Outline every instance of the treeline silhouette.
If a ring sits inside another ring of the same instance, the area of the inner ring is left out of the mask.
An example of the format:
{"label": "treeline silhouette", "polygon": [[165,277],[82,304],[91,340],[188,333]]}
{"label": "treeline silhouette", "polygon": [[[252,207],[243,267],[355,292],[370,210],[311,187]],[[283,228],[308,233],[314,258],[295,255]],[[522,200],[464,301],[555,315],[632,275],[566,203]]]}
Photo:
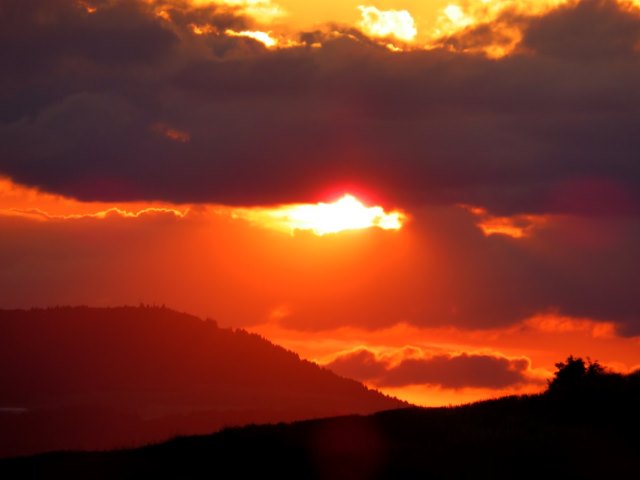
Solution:
{"label": "treeline silhouette", "polygon": [[31,478],[101,479],[178,478],[183,479],[228,478],[364,479],[455,478],[635,478],[640,467],[640,415],[640,372],[624,375],[607,371],[597,363],[571,357],[561,363],[545,394],[509,397],[452,408],[406,408],[364,416],[350,416],[285,424],[233,428],[208,436],[185,437],[143,448],[102,453],[57,453],[0,462],[0,472],[11,469]]}
{"label": "treeline silhouette", "polygon": [[640,384],[640,369],[628,374],[622,374],[607,369],[601,365],[597,361],[585,360],[579,357],[570,356],[563,362],[555,363],[556,371],[553,379],[548,382],[548,390],[547,395],[572,401],[576,401],[580,398],[587,398],[591,401],[608,401],[607,397],[614,395],[624,398],[632,398],[637,395]]}
{"label": "treeline silhouette", "polygon": [[111,449],[158,442],[180,434],[210,433],[227,426],[296,420],[352,413],[369,413],[407,405],[368,389],[358,382],[340,377],[258,336],[245,331],[219,328],[216,323],[161,307],[143,307],[111,308],[67,307],[25,310],[0,310],[0,457],[64,449]]}

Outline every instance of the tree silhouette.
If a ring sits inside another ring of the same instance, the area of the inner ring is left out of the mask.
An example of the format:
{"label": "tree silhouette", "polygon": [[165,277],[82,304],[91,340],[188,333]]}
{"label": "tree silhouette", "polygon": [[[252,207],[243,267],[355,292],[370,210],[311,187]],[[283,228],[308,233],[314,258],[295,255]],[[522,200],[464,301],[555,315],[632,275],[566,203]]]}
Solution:
{"label": "tree silhouette", "polygon": [[586,361],[579,357],[574,357],[570,355],[565,362],[560,362],[555,364],[557,370],[554,374],[554,378],[548,382],[549,392],[564,392],[580,390],[587,386],[598,384],[608,375],[605,368],[596,361],[591,361],[588,357]]}

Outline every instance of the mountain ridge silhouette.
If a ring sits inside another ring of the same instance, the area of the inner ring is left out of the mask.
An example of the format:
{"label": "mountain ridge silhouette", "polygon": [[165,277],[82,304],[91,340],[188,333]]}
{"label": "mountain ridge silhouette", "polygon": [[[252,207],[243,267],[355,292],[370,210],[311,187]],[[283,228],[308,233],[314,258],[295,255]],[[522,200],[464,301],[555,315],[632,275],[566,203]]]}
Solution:
{"label": "mountain ridge silhouette", "polygon": [[0,461],[0,471],[18,471],[30,479],[51,476],[69,479],[100,479],[177,478],[186,480],[222,477],[243,478],[320,479],[487,478],[633,478],[640,466],[640,414],[640,371],[624,375],[606,371],[595,362],[569,357],[566,362],[557,364],[558,370],[547,391],[536,395],[512,396],[455,407],[397,409],[364,416],[355,415],[268,425],[254,425],[227,429],[210,435],[181,437],[163,443],[135,449],[106,452],[62,452]]}
{"label": "mountain ridge silhouette", "polygon": [[0,460],[0,471],[19,471],[27,478],[105,479],[178,478],[185,480],[211,478],[350,479],[449,478],[542,478],[546,475],[555,478],[632,478],[640,466],[640,439],[637,434],[640,423],[638,412],[640,374],[635,374],[626,388],[608,387],[609,395],[560,394],[552,393],[495,399],[457,407],[421,408],[417,407],[385,411],[366,416],[348,416],[300,421],[288,424],[259,425],[231,428],[210,435],[181,437],[163,443],[130,450],[106,452],[59,452],[28,457]]}
{"label": "mountain ridge silhouette", "polygon": [[180,434],[210,433],[226,426],[285,421],[353,413],[369,413],[408,405],[372,390],[353,380],[343,378],[257,335],[245,331],[220,328],[215,321],[202,319],[162,307],[126,307],[94,308],[81,306],[23,310],[0,310],[0,408],[0,457],[63,449],[110,449],[159,441]]}

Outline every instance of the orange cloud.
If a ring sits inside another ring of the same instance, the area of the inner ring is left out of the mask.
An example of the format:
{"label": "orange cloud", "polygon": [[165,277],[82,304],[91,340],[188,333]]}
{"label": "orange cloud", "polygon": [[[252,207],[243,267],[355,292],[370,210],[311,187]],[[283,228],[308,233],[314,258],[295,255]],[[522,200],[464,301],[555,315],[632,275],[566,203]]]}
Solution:
{"label": "orange cloud", "polygon": [[189,133],[169,126],[165,124],[161,123],[157,123],[152,126],[152,130],[162,135],[171,140],[181,143],[185,143],[189,142],[191,138]]}
{"label": "orange cloud", "polygon": [[140,0],[156,8],[156,12],[161,11],[169,7],[186,9],[190,8],[205,9],[209,7],[216,8],[226,8],[231,10],[254,18],[260,21],[267,22],[287,15],[286,10],[276,3],[270,0]]}
{"label": "orange cloud", "polygon": [[532,234],[534,230],[543,226],[547,223],[549,216],[526,214],[511,216],[499,216],[491,215],[486,209],[479,207],[462,206],[479,218],[477,225],[485,235],[505,235],[514,238],[521,238],[526,237]]}
{"label": "orange cloud", "polygon": [[418,32],[416,28],[414,19],[407,10],[380,10],[373,6],[358,6],[362,17],[359,25],[367,35],[374,37],[383,38],[391,37],[405,42],[409,42],[415,39]]}
{"label": "orange cloud", "polygon": [[[466,53],[483,54],[491,58],[500,58],[517,51],[523,38],[527,23],[523,18],[537,18],[559,8],[576,6],[578,0],[473,0],[462,2],[423,2],[412,0],[397,3],[393,8],[383,9],[370,5],[362,5],[360,1],[312,0],[307,2],[262,0],[137,0],[148,6],[152,13],[170,24],[177,18],[195,12],[215,12],[244,18],[249,22],[246,29],[228,29],[238,35],[256,39],[271,49],[286,48],[300,45],[297,32],[322,31],[329,38],[353,27],[358,28],[373,41],[377,42],[394,52],[440,48]],[[209,22],[194,22],[187,24],[194,35],[222,35],[226,30]],[[640,6],[638,0],[619,0],[620,9],[635,13]],[[95,13],[100,5],[90,1],[80,0],[77,5],[89,14]]]}
{"label": "orange cloud", "polygon": [[271,32],[254,31],[250,31],[246,30],[237,32],[228,28],[225,32],[228,35],[234,37],[243,37],[250,38],[257,41],[261,43],[268,48],[276,47],[279,42],[271,36]]}
{"label": "orange cloud", "polygon": [[217,32],[216,31],[212,25],[206,24],[199,24],[191,23],[189,25],[192,31],[195,35],[204,35],[209,34]]}
{"label": "orange cloud", "polygon": [[597,322],[587,319],[580,319],[563,316],[556,314],[546,314],[537,316],[524,321],[521,328],[530,329],[541,332],[552,333],[580,333],[590,335],[594,338],[600,338],[613,339],[617,334],[617,330],[615,324],[608,322]]}
{"label": "orange cloud", "polygon": [[262,22],[269,22],[287,15],[287,11],[275,2],[268,0],[195,0],[195,3],[205,4],[215,3],[224,5],[239,9],[242,12]]}
{"label": "orange cloud", "polygon": [[11,209],[0,212],[0,214],[5,214],[8,216],[15,216],[39,220],[71,220],[91,218],[96,219],[104,219],[113,216],[125,218],[138,218],[144,215],[166,214],[170,214],[176,217],[184,217],[188,210],[183,211],[175,209],[167,208],[150,207],[135,211],[130,211],[115,207],[93,213],[62,215],[52,215],[44,211],[38,209],[26,210]]}
{"label": "orange cloud", "polygon": [[92,5],[91,6],[88,2],[81,0],[77,1],[78,5],[85,9],[85,10],[88,14],[92,14],[96,12],[98,8]]}

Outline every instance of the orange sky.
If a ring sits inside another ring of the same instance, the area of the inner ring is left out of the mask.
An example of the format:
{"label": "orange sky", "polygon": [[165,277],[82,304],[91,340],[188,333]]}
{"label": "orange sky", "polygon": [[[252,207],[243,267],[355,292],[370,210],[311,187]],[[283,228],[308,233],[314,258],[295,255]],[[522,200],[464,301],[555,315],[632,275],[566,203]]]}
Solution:
{"label": "orange sky", "polygon": [[[640,366],[640,338],[620,336],[614,323],[595,319],[571,317],[550,310],[503,325],[455,325],[455,320],[429,326],[412,313],[414,309],[395,309],[400,303],[413,303],[420,310],[425,295],[448,296],[453,309],[455,291],[438,283],[448,274],[437,257],[450,255],[430,229],[440,229],[437,211],[420,220],[416,211],[402,229],[386,231],[377,228],[318,236],[308,231],[281,231],[234,214],[235,208],[211,205],[176,205],[165,203],[98,203],[82,202],[20,186],[5,178],[0,181],[0,222],[3,232],[2,249],[12,257],[4,262],[0,303],[4,308],[72,304],[105,305],[155,303],[217,319],[221,325],[244,327],[323,365],[359,351],[367,351],[388,371],[408,359],[455,359],[462,355],[498,361],[517,369],[519,381],[509,385],[464,387],[429,384],[386,385],[384,380],[362,378],[367,384],[399,397],[423,405],[454,404],[511,393],[521,393],[542,390],[556,363],[570,354],[589,356],[623,372]],[[513,237],[482,226],[487,222],[486,212],[458,206],[459,214],[478,241],[503,238],[513,242],[530,242],[554,217],[526,221],[526,235],[519,231]],[[513,223],[522,226],[523,219],[512,219]]]}
{"label": "orange sky", "polygon": [[556,364],[571,354],[591,358],[622,372],[640,367],[640,179],[638,172],[639,137],[633,126],[640,115],[640,0],[381,0],[377,1],[219,0],[11,0],[8,16],[0,16],[0,57],[5,62],[0,85],[0,309],[85,304],[95,306],[158,304],[217,320],[221,326],[249,329],[343,375],[421,405],[441,405],[543,389]]}

